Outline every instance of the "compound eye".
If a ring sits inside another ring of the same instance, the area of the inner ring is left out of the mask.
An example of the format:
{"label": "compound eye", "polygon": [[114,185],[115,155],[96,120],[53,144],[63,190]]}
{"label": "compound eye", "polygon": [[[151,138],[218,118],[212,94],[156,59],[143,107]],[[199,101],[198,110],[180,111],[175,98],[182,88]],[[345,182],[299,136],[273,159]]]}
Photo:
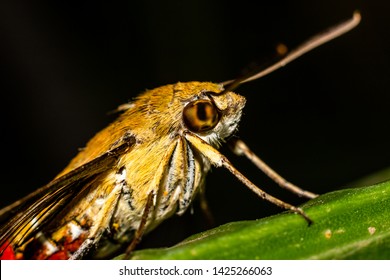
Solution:
{"label": "compound eye", "polygon": [[185,124],[191,131],[196,132],[204,132],[213,129],[217,124],[219,120],[219,114],[217,109],[215,105],[211,101],[207,100],[197,100],[193,101],[186,105],[183,111],[183,119]]}

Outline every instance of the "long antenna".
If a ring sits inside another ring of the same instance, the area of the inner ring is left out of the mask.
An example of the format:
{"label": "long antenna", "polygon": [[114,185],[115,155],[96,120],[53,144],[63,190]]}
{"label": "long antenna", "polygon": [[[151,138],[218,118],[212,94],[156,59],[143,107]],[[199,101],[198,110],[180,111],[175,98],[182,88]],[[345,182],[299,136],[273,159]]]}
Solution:
{"label": "long antenna", "polygon": [[258,79],[284,66],[297,58],[310,51],[346,33],[357,26],[361,20],[361,16],[359,11],[355,11],[352,18],[328,29],[314,36],[290,52],[283,58],[277,62],[270,66],[264,69],[248,73],[241,77],[234,80],[225,81],[220,84],[227,86],[224,90],[214,95],[221,95],[229,91],[233,90],[243,83]]}

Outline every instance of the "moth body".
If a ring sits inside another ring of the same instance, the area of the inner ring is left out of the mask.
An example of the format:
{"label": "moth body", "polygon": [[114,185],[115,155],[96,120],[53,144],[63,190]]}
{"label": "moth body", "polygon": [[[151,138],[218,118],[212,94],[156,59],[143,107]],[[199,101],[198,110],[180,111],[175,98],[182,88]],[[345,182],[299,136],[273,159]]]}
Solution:
{"label": "moth body", "polygon": [[[23,240],[18,256],[22,258],[27,256],[21,252],[34,251],[28,258],[81,258],[92,249],[95,255],[102,259],[132,240],[135,231],[139,228],[147,199],[150,193],[154,193],[153,210],[145,225],[145,232],[150,231],[164,220],[175,214],[181,215],[187,210],[199,190],[203,186],[205,177],[211,166],[210,161],[186,139],[184,132],[189,130],[186,122],[194,122],[194,127],[202,127],[209,117],[208,106],[214,106],[211,114],[216,114],[213,128],[194,132],[201,139],[213,147],[217,148],[236,131],[246,99],[232,92],[219,96],[213,94],[224,90],[221,85],[211,83],[190,82],[168,85],[147,91],[137,97],[127,109],[110,125],[95,135],[62,172],[58,175],[57,179],[82,166],[129,140],[134,139],[134,143],[128,152],[121,154],[114,165],[89,179],[81,188],[81,192],[71,204],[56,215],[56,221],[46,226],[32,237],[31,241]],[[186,120],[183,119],[183,110],[191,102],[196,104]],[[41,226],[39,221],[28,226],[28,232],[33,232]],[[22,240],[27,233],[23,231],[23,235],[16,238]],[[33,250],[29,250],[29,246],[33,246]],[[41,214],[45,215],[46,208]]]}

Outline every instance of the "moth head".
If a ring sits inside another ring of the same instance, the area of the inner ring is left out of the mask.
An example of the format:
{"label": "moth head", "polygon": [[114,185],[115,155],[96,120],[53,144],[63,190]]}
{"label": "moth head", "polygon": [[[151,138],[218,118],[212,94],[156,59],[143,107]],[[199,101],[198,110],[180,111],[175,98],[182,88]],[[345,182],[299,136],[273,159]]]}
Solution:
{"label": "moth head", "polygon": [[[190,131],[195,133],[208,143],[217,146],[236,131],[246,101],[244,97],[230,91],[220,95],[219,93],[224,90],[222,85],[205,83],[205,89],[204,89],[184,106],[182,116],[184,126]],[[212,88],[207,86],[212,84]]]}

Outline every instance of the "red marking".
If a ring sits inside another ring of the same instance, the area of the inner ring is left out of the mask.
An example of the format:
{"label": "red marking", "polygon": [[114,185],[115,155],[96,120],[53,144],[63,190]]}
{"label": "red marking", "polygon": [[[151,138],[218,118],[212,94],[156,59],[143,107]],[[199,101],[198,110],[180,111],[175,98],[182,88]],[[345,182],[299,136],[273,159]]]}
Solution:
{"label": "red marking", "polygon": [[[15,251],[11,243],[9,242],[4,243],[0,248],[1,255],[0,260],[14,260],[21,259],[52,260],[66,260],[70,258],[73,253],[77,251],[86,239],[87,234],[82,234],[76,239],[72,240],[72,237],[69,235],[63,235],[62,239],[56,244],[49,239],[48,239],[43,235],[37,238],[34,238],[25,244],[23,250],[18,249]],[[55,252],[50,254],[54,248]]]}
{"label": "red marking", "polygon": [[70,255],[79,249],[79,248],[85,239],[84,238],[82,239],[78,238],[72,242],[68,242],[69,238],[68,240],[64,242],[62,250],[56,252],[47,258],[49,260],[65,260],[69,259]]}
{"label": "red marking", "polygon": [[0,260],[16,260],[15,252],[14,251],[10,243],[9,242],[5,242],[1,248],[0,247],[0,252],[3,251],[2,255],[0,256]]}
{"label": "red marking", "polygon": [[76,239],[75,241],[66,245],[67,249],[68,250],[73,253],[73,252],[77,251],[84,241],[84,239],[80,240],[81,239]]}

